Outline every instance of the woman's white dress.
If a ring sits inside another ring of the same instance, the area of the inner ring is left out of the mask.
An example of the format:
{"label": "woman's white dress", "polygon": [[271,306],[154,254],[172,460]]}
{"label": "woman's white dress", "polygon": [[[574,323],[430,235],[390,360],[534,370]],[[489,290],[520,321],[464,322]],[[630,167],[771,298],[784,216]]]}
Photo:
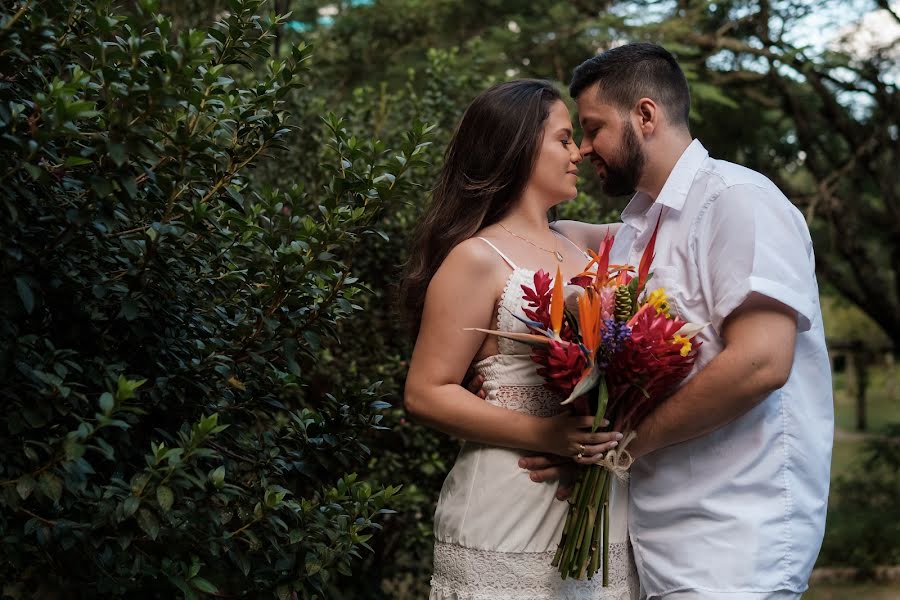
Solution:
{"label": "woman's white dress", "polygon": [[[557,482],[535,483],[516,462],[529,452],[465,442],[443,485],[435,513],[434,573],[431,582],[430,600],[630,600],[637,597],[637,579],[627,539],[627,485],[615,483],[611,495],[609,587],[602,587],[599,573],[591,580],[562,580],[551,562],[560,539],[569,503],[555,499]],[[499,337],[499,353],[475,364],[474,369],[485,378],[486,401],[510,410],[548,417],[563,410],[560,396],[545,388],[526,345]],[[524,317],[521,285],[533,286],[534,271],[519,268],[485,239],[512,268],[499,304],[498,326],[501,331],[528,331],[511,313]]]}

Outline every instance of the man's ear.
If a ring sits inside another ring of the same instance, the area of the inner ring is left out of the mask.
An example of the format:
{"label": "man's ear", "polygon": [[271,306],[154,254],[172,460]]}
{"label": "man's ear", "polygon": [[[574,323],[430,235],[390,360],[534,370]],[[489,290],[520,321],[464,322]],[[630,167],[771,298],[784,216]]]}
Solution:
{"label": "man's ear", "polygon": [[659,107],[652,99],[644,97],[639,100],[635,109],[636,123],[640,131],[646,136],[652,134],[659,125],[662,115]]}

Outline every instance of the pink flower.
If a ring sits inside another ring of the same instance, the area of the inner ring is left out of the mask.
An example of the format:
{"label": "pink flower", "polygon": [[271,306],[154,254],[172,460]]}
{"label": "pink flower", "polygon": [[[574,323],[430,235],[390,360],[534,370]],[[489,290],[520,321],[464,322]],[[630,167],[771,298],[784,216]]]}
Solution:
{"label": "pink flower", "polygon": [[600,289],[601,307],[601,319],[605,321],[613,318],[615,306],[615,292],[616,286],[608,285],[610,286],[605,286]]}

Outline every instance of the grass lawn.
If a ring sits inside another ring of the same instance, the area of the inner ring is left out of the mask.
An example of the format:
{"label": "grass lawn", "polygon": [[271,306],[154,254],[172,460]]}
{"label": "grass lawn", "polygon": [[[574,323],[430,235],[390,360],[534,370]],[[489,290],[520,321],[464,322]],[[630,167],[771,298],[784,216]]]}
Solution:
{"label": "grass lawn", "polygon": [[887,425],[900,423],[900,365],[893,365],[893,377],[888,368],[883,366],[876,366],[871,369],[866,401],[868,427],[866,432],[859,434],[856,430],[856,411],[855,398],[852,390],[848,390],[847,372],[835,373],[833,377],[834,391],[836,437],[834,445],[832,464],[832,484],[839,477],[848,473],[852,464],[858,460],[865,446],[864,438],[868,434],[880,434],[885,432]]}
{"label": "grass lawn", "polygon": [[870,434],[880,434],[885,432],[887,425],[900,423],[900,365],[894,364],[892,376],[887,366],[877,366],[870,369],[869,382],[866,399],[868,428],[863,434],[856,433],[856,406],[853,391],[848,389],[847,372],[833,374],[836,432],[832,462],[832,485],[839,476],[847,475],[852,464],[858,461],[865,446],[865,435]]}
{"label": "grass lawn", "polygon": [[[900,423],[900,365],[895,364],[892,369],[884,366],[873,367],[869,371],[869,381],[866,398],[868,433],[883,433],[888,423]],[[856,409],[854,392],[848,388],[847,372],[833,374],[836,428],[850,432],[856,431]]]}
{"label": "grass lawn", "polygon": [[872,583],[865,584],[820,584],[810,587],[809,591],[803,595],[803,600],[900,600],[900,591],[896,585],[880,585]]}

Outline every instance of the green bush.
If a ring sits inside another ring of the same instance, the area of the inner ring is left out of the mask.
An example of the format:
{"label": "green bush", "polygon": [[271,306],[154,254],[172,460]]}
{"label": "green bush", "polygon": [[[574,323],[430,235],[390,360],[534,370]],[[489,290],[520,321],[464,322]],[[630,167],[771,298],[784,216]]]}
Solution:
{"label": "green bush", "polygon": [[0,11],[0,385],[6,413],[0,432],[0,576],[10,597],[195,597],[206,595],[322,598],[337,575],[349,573],[398,491],[354,474],[370,468],[367,441],[381,430],[385,404],[376,382],[345,376],[327,391],[311,389],[312,375],[342,320],[359,311],[367,293],[354,262],[363,241],[375,236],[379,214],[412,194],[405,174],[420,167],[428,127],[417,125],[404,136],[397,152],[350,135],[340,119],[328,115],[309,183],[295,179],[287,192],[250,183],[250,169],[282,152],[293,133],[284,102],[302,85],[309,50],[297,45],[284,60],[268,59],[279,17],[260,15],[260,0],[230,0],[224,18],[206,30],[174,30],[153,1],[145,0],[125,16],[105,2],[52,0],[6,4]]}

